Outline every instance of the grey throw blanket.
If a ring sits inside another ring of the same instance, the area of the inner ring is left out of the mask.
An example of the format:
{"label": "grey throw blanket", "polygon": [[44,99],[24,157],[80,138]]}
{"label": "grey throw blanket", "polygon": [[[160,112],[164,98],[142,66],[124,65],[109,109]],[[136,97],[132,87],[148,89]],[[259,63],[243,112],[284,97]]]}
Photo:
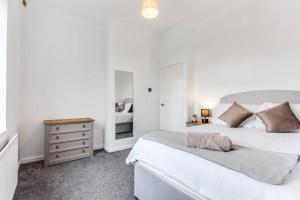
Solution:
{"label": "grey throw blanket", "polygon": [[285,180],[294,168],[298,161],[298,154],[290,154],[273,152],[254,149],[234,145],[234,150],[229,152],[222,152],[203,149],[195,148],[190,148],[185,146],[185,134],[183,133],[172,132],[162,131],[158,131],[147,135],[142,136],[143,139],[152,141],[160,143],[171,147],[180,150],[196,155],[202,158],[220,165],[248,176],[254,179],[267,183],[275,185],[283,184]]}
{"label": "grey throw blanket", "polygon": [[233,148],[232,142],[229,137],[225,136],[222,136],[218,133],[208,133],[192,132],[188,132],[186,136],[185,143],[186,146],[189,147],[205,149],[218,151],[225,152],[231,151]]}

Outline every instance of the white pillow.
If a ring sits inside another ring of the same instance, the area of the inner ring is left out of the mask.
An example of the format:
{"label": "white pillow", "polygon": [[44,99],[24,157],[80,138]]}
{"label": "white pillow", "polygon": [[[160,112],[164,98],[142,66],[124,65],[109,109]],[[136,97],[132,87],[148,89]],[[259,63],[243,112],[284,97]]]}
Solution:
{"label": "white pillow", "polygon": [[222,103],[218,104],[215,108],[212,109],[212,120],[214,124],[226,125],[226,123],[219,119],[217,118],[226,111],[232,104],[223,104]]}
{"label": "white pillow", "polygon": [[[257,112],[260,112],[271,108],[277,106],[281,104],[278,103],[265,103],[261,105]],[[300,104],[290,104],[292,110],[297,117],[299,121],[300,119]],[[264,129],[265,129],[265,126],[261,119],[258,117],[256,117],[255,124],[255,128]]]}
{"label": "white pillow", "polygon": [[128,113],[132,106],[132,103],[125,103],[125,108],[123,112],[124,113]]}
{"label": "white pillow", "polygon": [[[299,121],[300,119],[300,104],[292,104],[291,107],[292,110],[298,119]],[[300,129],[298,130],[295,131],[299,133],[300,133]]]}
{"label": "white pillow", "polygon": [[297,117],[299,121],[300,119],[300,104],[292,104],[290,105],[292,110]]}
{"label": "white pillow", "polygon": [[[226,123],[219,119],[217,118],[222,114],[233,104],[228,104],[220,103],[220,104],[213,109],[212,108],[213,114],[213,118],[212,116],[213,122],[213,123],[227,126]],[[240,126],[242,127],[249,128],[253,128],[255,122],[256,116],[254,115],[252,116],[243,122]],[[249,104],[239,104],[248,110],[253,113],[256,113],[260,106],[261,105]]]}

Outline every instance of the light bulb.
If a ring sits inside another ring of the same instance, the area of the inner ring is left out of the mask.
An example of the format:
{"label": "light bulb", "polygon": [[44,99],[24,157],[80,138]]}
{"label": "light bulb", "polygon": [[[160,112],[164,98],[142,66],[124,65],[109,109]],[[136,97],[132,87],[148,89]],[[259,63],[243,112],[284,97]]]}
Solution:
{"label": "light bulb", "polygon": [[154,0],[143,0],[142,12],[142,16],[148,19],[152,19],[158,16],[159,12],[158,11],[158,6],[156,1]]}

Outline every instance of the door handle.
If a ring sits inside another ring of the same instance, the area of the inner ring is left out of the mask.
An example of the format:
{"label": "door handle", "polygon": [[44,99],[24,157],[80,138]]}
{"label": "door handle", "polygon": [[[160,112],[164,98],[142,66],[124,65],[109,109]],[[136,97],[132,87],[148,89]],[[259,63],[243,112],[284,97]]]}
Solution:
{"label": "door handle", "polygon": [[162,107],[166,105],[162,103],[161,105]]}

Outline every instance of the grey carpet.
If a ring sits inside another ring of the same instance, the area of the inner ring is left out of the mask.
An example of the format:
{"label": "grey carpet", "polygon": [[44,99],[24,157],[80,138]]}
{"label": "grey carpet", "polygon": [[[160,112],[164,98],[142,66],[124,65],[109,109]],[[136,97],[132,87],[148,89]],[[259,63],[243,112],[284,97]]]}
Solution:
{"label": "grey carpet", "polygon": [[133,194],[133,167],[126,165],[125,160],[130,150],[127,150],[109,154],[104,151],[97,151],[92,159],[84,159],[48,167],[44,169],[43,162],[34,163],[21,166],[19,172],[19,181],[15,195],[14,200],[134,200],[135,198]]}
{"label": "grey carpet", "polygon": [[132,137],[133,137],[133,132],[126,132],[124,133],[120,133],[116,134],[116,138],[115,136],[116,140],[121,139]]}

